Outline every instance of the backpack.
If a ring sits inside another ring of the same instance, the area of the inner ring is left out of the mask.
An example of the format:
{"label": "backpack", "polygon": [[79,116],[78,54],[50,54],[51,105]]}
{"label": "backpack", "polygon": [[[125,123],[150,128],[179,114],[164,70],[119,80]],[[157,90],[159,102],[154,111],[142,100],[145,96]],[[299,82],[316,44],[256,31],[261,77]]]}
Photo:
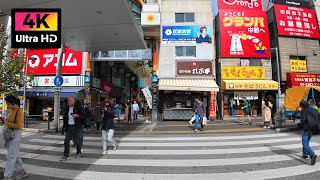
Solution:
{"label": "backpack", "polygon": [[[311,132],[312,132],[313,135],[317,135],[320,134],[320,113],[315,109],[309,108],[307,114],[308,112],[307,117],[307,122]],[[315,112],[312,112],[313,111]],[[314,116],[315,115],[317,116]]]}

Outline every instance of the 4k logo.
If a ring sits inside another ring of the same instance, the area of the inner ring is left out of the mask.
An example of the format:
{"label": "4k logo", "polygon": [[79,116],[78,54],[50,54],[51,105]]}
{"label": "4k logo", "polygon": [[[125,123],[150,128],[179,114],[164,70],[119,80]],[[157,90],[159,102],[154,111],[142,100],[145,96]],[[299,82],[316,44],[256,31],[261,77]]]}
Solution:
{"label": "4k logo", "polygon": [[61,45],[61,9],[12,9],[12,47],[15,48],[59,48]]}

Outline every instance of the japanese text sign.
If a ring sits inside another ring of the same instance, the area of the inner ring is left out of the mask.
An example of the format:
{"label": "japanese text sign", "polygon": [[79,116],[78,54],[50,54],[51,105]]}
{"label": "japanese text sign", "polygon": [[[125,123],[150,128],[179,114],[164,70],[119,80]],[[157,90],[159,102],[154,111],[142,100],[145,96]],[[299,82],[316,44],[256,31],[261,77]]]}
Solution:
{"label": "japanese text sign", "polygon": [[213,74],[212,65],[212,61],[198,61],[194,62],[186,61],[177,61],[176,64],[176,75],[179,76],[212,76]]}
{"label": "japanese text sign", "polygon": [[309,0],[274,0],[274,2],[272,3],[276,4],[280,4],[292,6],[296,6],[309,8],[310,6]]}
{"label": "japanese text sign", "polygon": [[235,9],[240,10],[238,9],[245,10],[262,10],[262,1],[260,0],[218,0],[218,6],[219,10],[226,9]]}
{"label": "japanese text sign", "polygon": [[212,26],[163,26],[162,29],[162,43],[168,44],[179,43],[197,43],[201,44],[212,43]]}
{"label": "japanese text sign", "polygon": [[242,67],[238,66],[240,67],[222,67],[222,78],[225,79],[264,79],[265,77],[265,71],[264,67]]}
{"label": "japanese text sign", "polygon": [[312,74],[294,73],[287,73],[287,82],[289,87],[298,86],[320,86],[320,74]]}
{"label": "japanese text sign", "polygon": [[226,80],[224,81],[223,82],[223,89],[226,90],[277,90],[278,88],[278,84],[277,82],[261,81],[262,80],[258,81],[256,79],[256,83],[255,81],[247,80],[241,80],[233,82],[231,81]]}
{"label": "japanese text sign", "polygon": [[306,72],[308,71],[307,66],[307,64],[305,60],[290,60],[290,72]]}
{"label": "japanese text sign", "polygon": [[221,57],[235,57],[258,58],[270,58],[271,56],[269,51],[270,47],[269,35],[268,30],[268,25],[265,11],[235,10],[220,10],[220,27],[221,49]]}
{"label": "japanese text sign", "polygon": [[[58,49],[42,49],[38,50],[29,50],[26,55],[29,60],[28,65],[28,74],[43,75],[56,74],[56,69],[58,57]],[[82,74],[82,63],[83,61],[82,56],[82,52],[77,52],[71,49],[67,48],[66,48],[63,54],[62,70],[62,74]]]}
{"label": "japanese text sign", "polygon": [[279,35],[288,36],[294,36],[310,38],[315,38],[315,39],[319,38],[319,32],[316,15],[313,9],[310,9],[297,7],[282,5],[275,4],[274,7],[276,17],[277,21],[278,33]]}
{"label": "japanese text sign", "polygon": [[210,111],[210,116],[209,114],[210,119],[216,118],[216,92],[210,92],[210,105],[209,103],[210,107],[209,105]]}

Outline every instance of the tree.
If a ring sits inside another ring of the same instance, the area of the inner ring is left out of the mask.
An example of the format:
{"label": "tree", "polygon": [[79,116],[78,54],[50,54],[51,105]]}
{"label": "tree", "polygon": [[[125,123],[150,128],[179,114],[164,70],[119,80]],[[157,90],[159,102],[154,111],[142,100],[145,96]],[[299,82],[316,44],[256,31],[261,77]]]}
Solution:
{"label": "tree", "polygon": [[24,53],[19,53],[19,49],[7,49],[7,44],[8,36],[1,27],[0,34],[0,94],[11,94],[15,92],[16,91],[23,80],[23,69],[25,62],[25,60]]}

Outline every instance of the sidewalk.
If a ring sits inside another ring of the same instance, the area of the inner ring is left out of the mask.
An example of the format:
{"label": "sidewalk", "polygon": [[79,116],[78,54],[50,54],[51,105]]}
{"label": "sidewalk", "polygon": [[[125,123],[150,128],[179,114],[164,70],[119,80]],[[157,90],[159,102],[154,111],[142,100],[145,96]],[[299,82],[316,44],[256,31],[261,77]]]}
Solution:
{"label": "sidewalk", "polygon": [[[139,115],[139,119],[129,126],[122,116],[119,123],[117,118],[115,118],[115,133],[124,135],[129,134],[139,134],[143,135],[154,134],[188,134],[193,133],[194,124],[190,125],[187,121],[168,121],[151,123],[146,121],[144,116]],[[203,134],[208,133],[221,133],[244,132],[250,132],[267,131],[261,127],[263,127],[263,123],[261,118],[252,118],[253,125],[247,125],[249,124],[241,125],[239,124],[239,120],[242,120],[237,118],[238,119],[226,120],[222,120],[208,121],[208,124],[204,126],[204,131],[198,131],[197,133]],[[30,124],[24,131],[35,132],[54,133],[53,126],[54,128],[53,122],[50,123],[50,130],[47,129],[47,121],[41,121]],[[283,127],[288,130],[296,129],[297,127],[296,123],[287,120]],[[93,122],[91,127],[86,133],[92,134],[96,134],[96,128]],[[60,125],[62,126],[62,120]]]}

